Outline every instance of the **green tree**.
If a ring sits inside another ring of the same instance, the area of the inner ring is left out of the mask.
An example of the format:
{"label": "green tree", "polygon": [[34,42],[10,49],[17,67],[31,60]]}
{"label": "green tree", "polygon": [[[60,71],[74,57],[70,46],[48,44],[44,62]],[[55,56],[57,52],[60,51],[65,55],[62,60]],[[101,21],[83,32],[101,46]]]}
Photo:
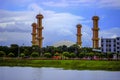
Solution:
{"label": "green tree", "polygon": [[0,57],[4,57],[6,55],[4,51],[0,51]]}
{"label": "green tree", "polygon": [[91,51],[89,54],[88,52],[88,56],[92,58],[94,55],[93,51],[92,53]]}
{"label": "green tree", "polygon": [[109,52],[107,54],[107,58],[113,58],[113,54]]}
{"label": "green tree", "polygon": [[85,57],[85,53],[81,52],[80,54],[79,52],[79,58],[81,58]]}
{"label": "green tree", "polygon": [[63,52],[63,56],[68,57],[70,57],[70,53],[68,52]]}
{"label": "green tree", "polygon": [[59,56],[60,54],[59,53],[55,53],[54,56]]}
{"label": "green tree", "polygon": [[49,53],[44,53],[44,56],[48,58],[51,58],[53,56]]}
{"label": "green tree", "polygon": [[22,53],[21,52],[20,57],[24,58],[22,57],[25,57],[25,55],[26,54]]}
{"label": "green tree", "polygon": [[33,57],[38,57],[39,55],[39,53],[38,52],[34,52],[30,55]]}
{"label": "green tree", "polygon": [[30,50],[26,49],[24,51],[25,56],[30,56],[29,51]]}
{"label": "green tree", "polygon": [[75,58],[76,56],[76,54],[74,53],[70,53],[70,58]]}
{"label": "green tree", "polygon": [[16,44],[11,44],[10,51],[11,52],[15,55],[13,56],[16,56],[17,58],[18,54],[19,46]]}
{"label": "green tree", "polygon": [[14,53],[11,52],[7,55],[10,57],[15,57]]}

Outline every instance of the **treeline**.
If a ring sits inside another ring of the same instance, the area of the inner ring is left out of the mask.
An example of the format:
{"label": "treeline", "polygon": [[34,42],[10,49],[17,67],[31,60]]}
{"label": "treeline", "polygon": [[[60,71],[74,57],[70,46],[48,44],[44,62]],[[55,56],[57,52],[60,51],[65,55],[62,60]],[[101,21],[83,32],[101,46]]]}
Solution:
{"label": "treeline", "polygon": [[111,58],[114,56],[110,53],[108,54],[107,55],[102,53],[94,52],[93,53],[92,48],[85,47],[83,48],[78,48],[80,47],[76,45],[76,44],[69,47],[65,46],[65,45],[57,47],[49,46],[41,48],[40,48],[37,46],[19,46],[16,44],[11,44],[10,47],[6,46],[0,46],[0,57],[27,57],[25,58],[30,57],[40,57],[55,58],[61,58],[59,59],[63,58],[61,59],[68,58],[88,58],[88,57],[92,59],[95,55],[96,56],[100,58],[106,57],[107,59],[108,57]]}

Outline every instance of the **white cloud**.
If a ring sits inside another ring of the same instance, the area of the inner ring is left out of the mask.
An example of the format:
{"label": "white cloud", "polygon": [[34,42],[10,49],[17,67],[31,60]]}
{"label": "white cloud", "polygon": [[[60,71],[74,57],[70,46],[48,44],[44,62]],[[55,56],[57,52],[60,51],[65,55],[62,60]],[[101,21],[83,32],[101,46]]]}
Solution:
{"label": "white cloud", "polygon": [[119,27],[115,27],[107,30],[100,31],[100,37],[107,38],[111,38],[120,36],[120,28]]}
{"label": "white cloud", "polygon": [[68,4],[65,0],[61,0],[60,2],[48,1],[50,2],[43,2],[42,4],[47,6],[58,7],[65,7],[69,6],[69,2]]}
{"label": "white cloud", "polygon": [[[28,10],[26,11],[17,11],[11,12],[13,11],[0,10],[0,41],[4,41],[4,43],[12,43],[23,44],[31,45],[31,31],[32,29],[31,24],[36,21],[35,16],[36,18],[36,14],[40,13],[39,12],[43,14],[44,17],[43,22],[44,29],[43,30],[43,35],[44,39],[43,41],[45,46],[47,45],[51,45],[58,41],[66,40],[70,40],[71,41],[76,42],[76,24],[81,23],[83,25],[82,30],[82,38],[83,46],[91,46],[92,42],[91,37],[92,39],[92,31],[90,25],[86,25],[86,23],[90,23],[91,22],[90,20],[86,20],[84,17],[71,14],[72,13],[58,13],[54,11],[46,10],[45,10],[37,5],[38,4],[33,3],[28,6]],[[111,37],[120,36],[119,31],[120,33],[120,29],[118,28],[113,28],[109,30],[100,31],[100,37]]]}
{"label": "white cloud", "polygon": [[100,6],[98,7],[107,7],[110,8],[108,7],[113,8],[120,8],[120,0],[100,0],[100,2],[96,3]]}
{"label": "white cloud", "polygon": [[[47,10],[45,10],[40,7],[36,4],[31,4],[30,6],[29,4],[28,11],[15,11],[13,12],[5,10],[1,10],[0,14],[3,16],[0,16],[1,20],[0,21],[0,33],[3,33],[4,31],[4,34],[1,34],[0,37],[4,37],[1,35],[4,35],[7,40],[7,41],[16,42],[20,41],[21,39],[26,41],[30,43],[31,41],[31,32],[32,28],[31,26],[32,22],[36,21],[35,17],[38,12],[38,10],[41,10],[41,14],[42,13],[44,17],[43,21],[44,31],[43,29],[44,43],[46,45],[51,45],[56,41],[63,40],[67,39],[65,40],[74,40],[76,39],[75,34],[77,33],[74,33],[76,29],[76,24],[83,20],[86,20],[83,17],[74,15],[69,13],[57,13],[53,11]],[[28,38],[23,36],[26,36],[23,34],[29,34],[29,39],[26,39]],[[9,39],[10,35],[11,37],[12,36],[10,41]],[[16,34],[13,34],[14,33]]]}
{"label": "white cloud", "polygon": [[103,8],[107,7],[108,9],[110,7],[111,9],[111,7],[114,8],[120,8],[120,0],[98,0],[100,1],[96,0],[60,0],[56,1],[52,1],[42,2],[42,4],[46,6],[57,7],[63,7],[76,6],[91,6],[96,7]]}

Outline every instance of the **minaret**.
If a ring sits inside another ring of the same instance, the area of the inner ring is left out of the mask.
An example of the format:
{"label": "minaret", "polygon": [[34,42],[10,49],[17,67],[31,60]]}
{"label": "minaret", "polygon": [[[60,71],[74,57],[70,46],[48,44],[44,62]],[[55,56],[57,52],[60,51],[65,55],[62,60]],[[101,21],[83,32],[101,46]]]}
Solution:
{"label": "minaret", "polygon": [[36,16],[37,20],[37,36],[36,40],[37,38],[37,43],[40,48],[42,48],[42,39],[43,41],[42,32],[42,28],[43,30],[42,23],[43,15],[41,14],[39,14]]}
{"label": "minaret", "polygon": [[32,25],[32,34],[31,32],[32,38],[32,42],[31,40],[32,44],[33,45],[37,45],[36,42],[36,30],[37,24],[36,23],[32,23],[31,27]]}
{"label": "minaret", "polygon": [[77,35],[76,33],[77,38],[77,42],[76,42],[78,46],[79,44],[80,48],[82,46],[81,35],[82,37],[81,30],[82,26],[83,25],[79,24],[75,27],[77,27]]}
{"label": "minaret", "polygon": [[93,48],[99,48],[99,35],[98,31],[99,31],[98,23],[99,17],[98,16],[94,16],[92,17],[93,23],[93,29],[92,27],[93,35],[93,39],[92,37],[93,44]]}

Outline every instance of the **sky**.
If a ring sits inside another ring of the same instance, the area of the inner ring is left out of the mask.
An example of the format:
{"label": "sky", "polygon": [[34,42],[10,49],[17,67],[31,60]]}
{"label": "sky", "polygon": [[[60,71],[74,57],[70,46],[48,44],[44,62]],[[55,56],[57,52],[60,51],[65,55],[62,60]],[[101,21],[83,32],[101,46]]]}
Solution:
{"label": "sky", "polygon": [[43,42],[43,46],[51,46],[55,43],[61,41],[71,41],[75,43],[76,43],[76,33],[77,29],[76,26],[77,24],[81,24],[82,26],[82,46],[85,47],[91,47],[92,45],[92,32],[91,27],[92,29],[93,25],[92,17],[96,15],[97,17],[98,15],[100,19],[99,22],[99,27],[100,29],[99,34],[99,38],[103,37],[104,38],[111,38],[120,37],[120,0],[0,0],[0,45],[3,46],[8,46],[11,44],[17,44],[21,46],[23,45],[27,46],[31,46],[32,45],[31,42],[32,38],[31,34],[32,32],[32,28],[31,24],[34,22],[37,22],[36,15],[40,13],[44,16],[43,21],[43,27],[44,27],[43,31],[43,35],[44,39]]}

